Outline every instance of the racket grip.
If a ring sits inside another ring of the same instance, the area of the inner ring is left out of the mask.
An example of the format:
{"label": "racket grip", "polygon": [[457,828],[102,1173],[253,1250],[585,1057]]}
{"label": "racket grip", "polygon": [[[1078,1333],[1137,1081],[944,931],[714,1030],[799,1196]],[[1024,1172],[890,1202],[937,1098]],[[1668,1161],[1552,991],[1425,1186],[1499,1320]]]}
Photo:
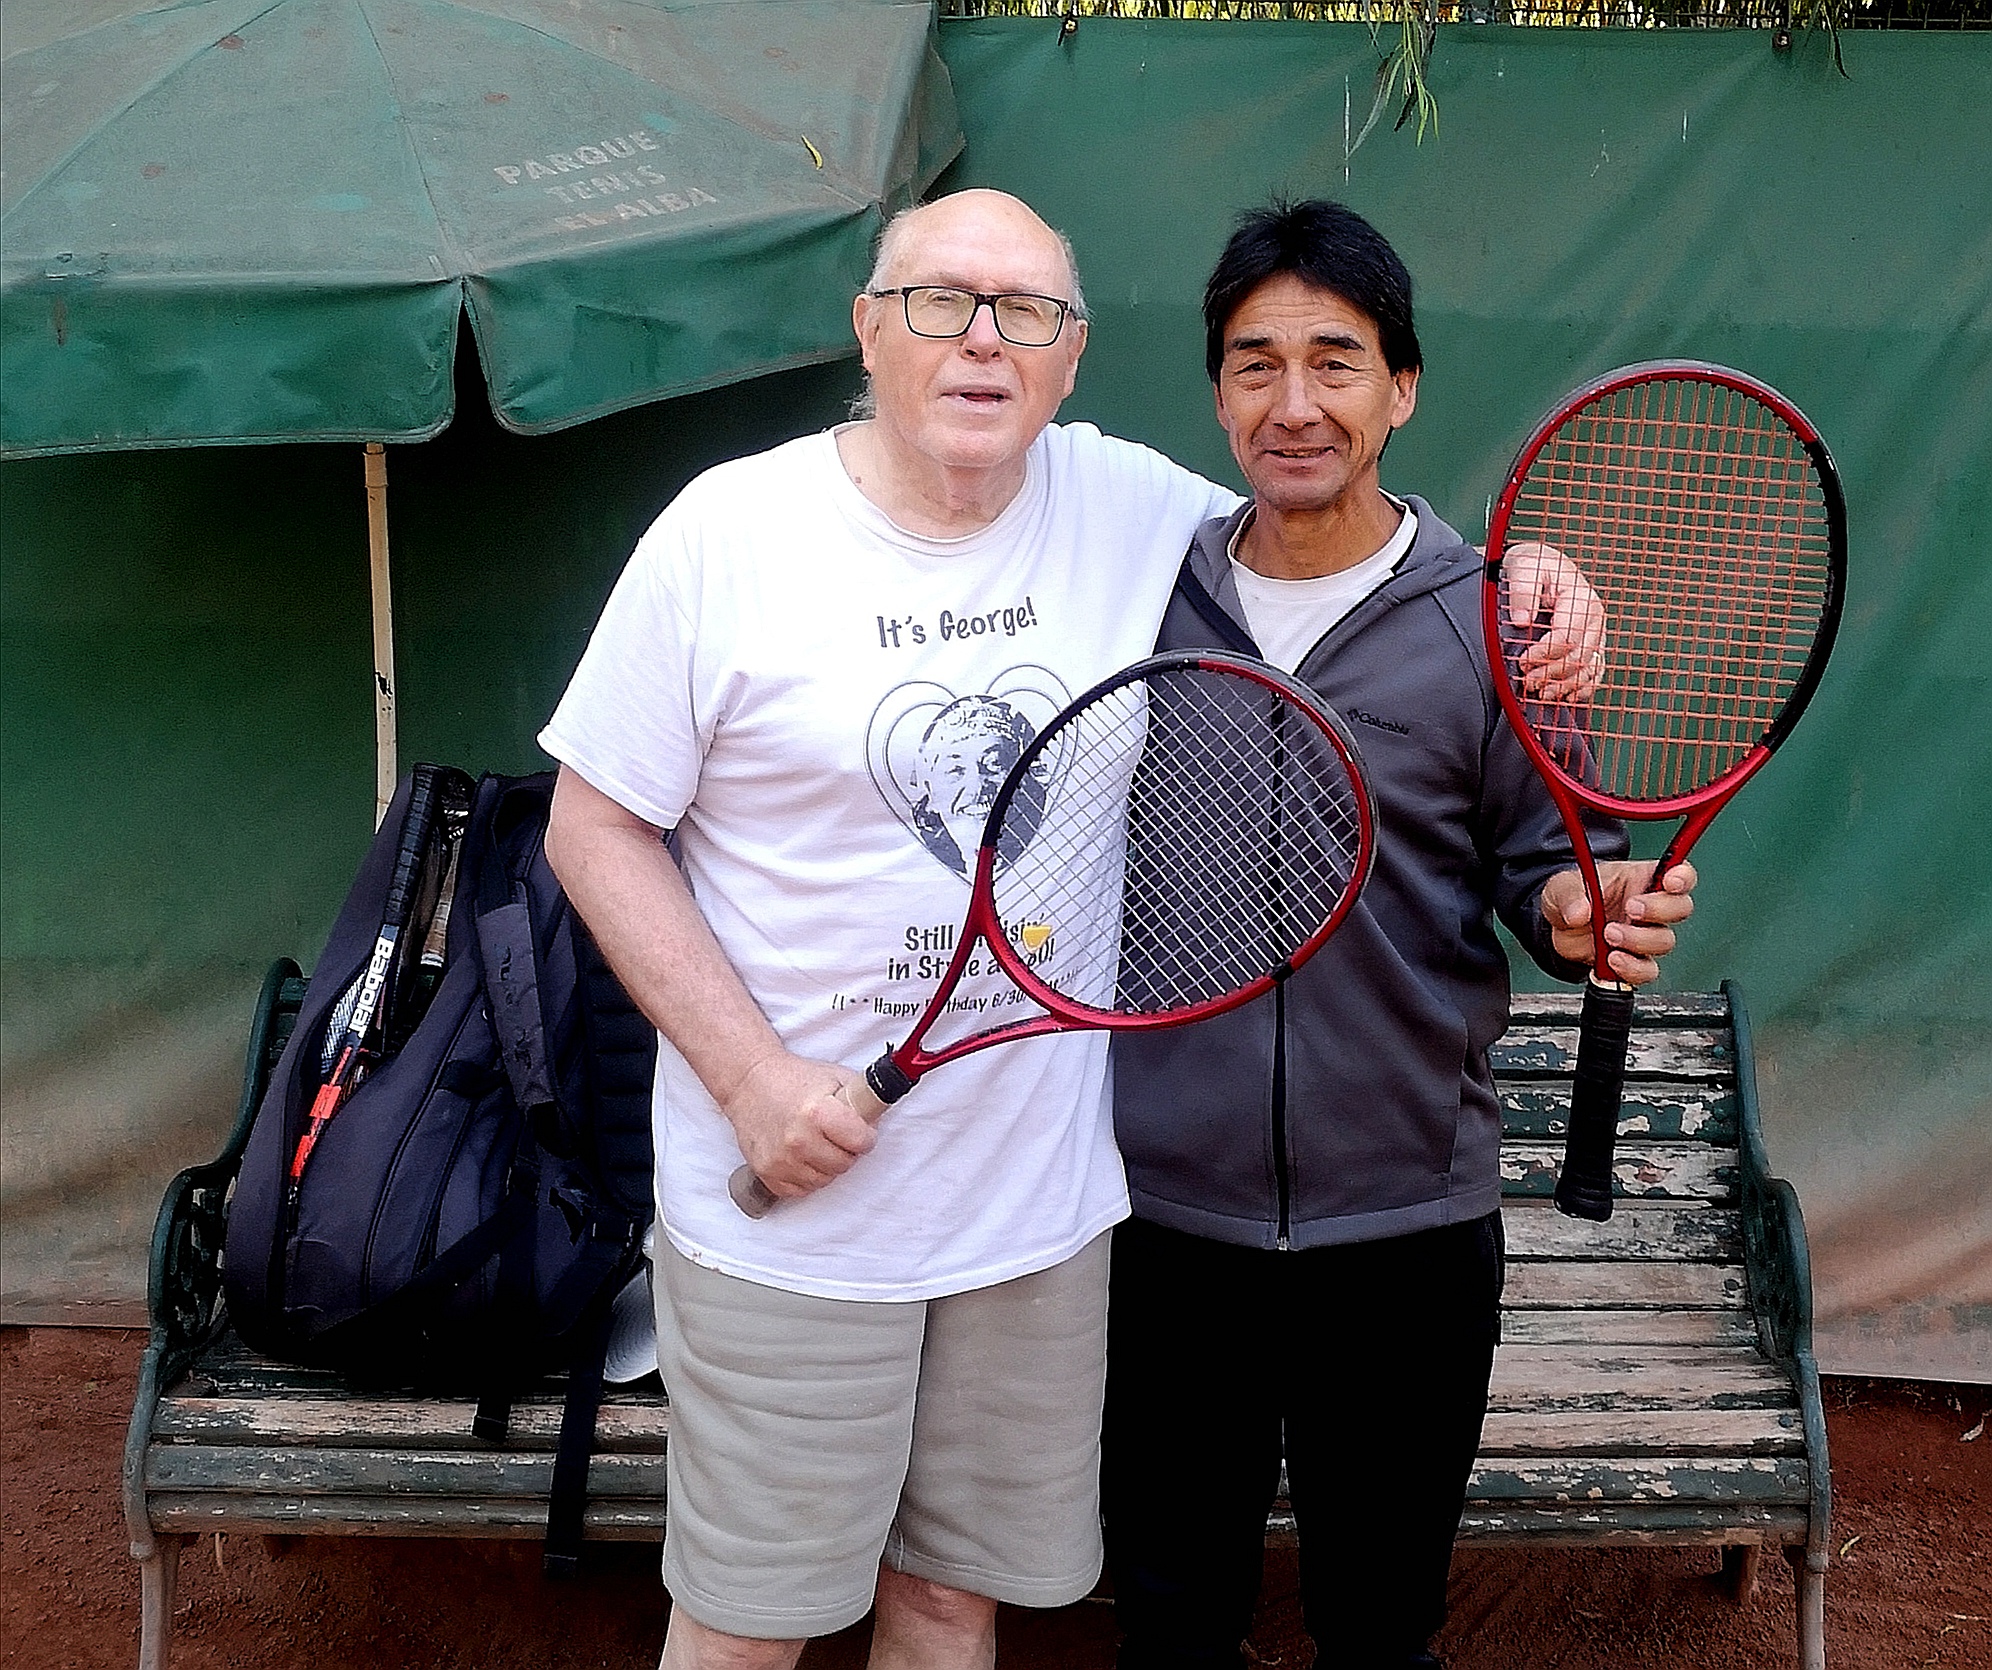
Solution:
{"label": "racket grip", "polygon": [[438,768],[422,764],[414,770],[399,844],[383,911],[384,923],[398,927],[405,923],[412,905],[434,815],[435,788]]}
{"label": "racket grip", "polygon": [[[860,1078],[840,1084],[835,1093],[868,1123],[876,1124],[890,1103],[899,1099],[914,1082],[895,1065],[888,1050]],[[765,1216],[781,1199],[772,1193],[748,1165],[742,1164],[730,1175],[728,1193],[742,1214],[757,1220]],[[881,1083],[894,1094],[881,1095],[877,1087]]]}
{"label": "racket grip", "polygon": [[[870,1072],[878,1070],[876,1063],[866,1076],[840,1085],[836,1094],[861,1117],[871,1124],[877,1124],[889,1104],[887,1099],[880,1096],[870,1082]],[[880,1058],[890,1064],[890,1057]],[[896,1095],[889,1100],[898,1100]]]}
{"label": "racket grip", "polygon": [[1564,1163],[1553,1198],[1557,1209],[1569,1216],[1603,1222],[1613,1213],[1613,1161],[1634,1002],[1633,988],[1602,984],[1594,978],[1586,983]]}
{"label": "racket grip", "polygon": [[763,1217],[779,1203],[779,1197],[774,1195],[748,1165],[742,1163],[729,1178],[728,1192],[738,1209],[747,1217],[757,1220]]}

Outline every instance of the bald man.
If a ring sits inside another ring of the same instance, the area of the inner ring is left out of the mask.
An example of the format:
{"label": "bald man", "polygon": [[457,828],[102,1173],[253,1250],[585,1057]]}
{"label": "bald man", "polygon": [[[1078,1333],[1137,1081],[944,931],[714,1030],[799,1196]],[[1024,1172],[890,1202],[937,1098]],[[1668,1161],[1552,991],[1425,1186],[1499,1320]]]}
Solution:
{"label": "bald man", "polygon": [[[1128,1211],[1107,1101],[1105,1039],[1073,1036],[971,1057],[919,1084],[875,1130],[836,1094],[929,997],[968,891],[961,842],[987,783],[1073,694],[1149,651],[1189,536],[1237,498],[1142,447],[1053,421],[1087,340],[1084,304],[1067,243],[1017,199],[975,190],[898,217],[852,315],[870,385],[868,418],[715,468],[690,484],[641,540],[542,743],[563,764],[546,848],[553,865],[633,995],[661,1030],[655,1113],[660,1235],[655,1248],[661,1369],[674,1402],[664,1574],[673,1599],[666,1670],[773,1670],[876,1605],[873,1670],[989,1665],[997,1602],[1058,1606],[1086,1594],[1101,1569],[1096,1452],[1104,1371],[1107,1230]],[[731,1205],[726,1180],[743,1156],[783,1204],[756,1222]],[[682,872],[659,840],[677,829]]]}

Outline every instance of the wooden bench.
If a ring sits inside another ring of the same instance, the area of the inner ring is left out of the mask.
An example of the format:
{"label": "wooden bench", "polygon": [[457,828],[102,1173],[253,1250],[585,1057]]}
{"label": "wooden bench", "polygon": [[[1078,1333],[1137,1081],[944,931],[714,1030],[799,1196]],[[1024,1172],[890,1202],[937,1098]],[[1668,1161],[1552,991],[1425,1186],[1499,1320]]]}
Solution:
{"label": "wooden bench", "polygon": [[[1472,1545],[1694,1544],[1719,1548],[1737,1600],[1749,1597],[1762,1548],[1781,1547],[1798,1573],[1800,1647],[1804,1670],[1821,1670],[1830,1501],[1825,1428],[1810,1341],[1810,1285],[1803,1225],[1792,1188],[1769,1174],[1758,1129],[1749,1028],[1733,986],[1718,994],[1650,997],[1639,1005],[1617,1167],[1618,1211],[1607,1225],[1568,1220],[1549,1205],[1575,1051],[1576,998],[1521,996],[1495,1062],[1507,1116],[1503,1156],[1508,1263],[1503,1345],[1460,1537]],[[152,1249],[151,1328],[125,1455],[125,1499],[133,1551],[143,1570],[141,1670],[165,1670],[179,1548],[205,1532],[535,1538],[542,1535],[561,1400],[557,1383],[518,1403],[503,1447],[473,1438],[471,1401],[351,1394],[329,1375],[268,1362],[243,1348],[219,1311],[219,1265],[227,1198],[253,1110],[298,1011],[306,983],[288,962],[271,972],[254,1025],[238,1127],[220,1159],[182,1174],[166,1192]],[[657,1539],[663,1534],[668,1401],[656,1389],[612,1392],[601,1411],[585,1521],[590,1538]]]}
{"label": "wooden bench", "polygon": [[1501,1348],[1460,1538],[1476,1545],[1692,1544],[1719,1547],[1735,1599],[1748,1600],[1763,1547],[1781,1547],[1797,1575],[1799,1653],[1804,1670],[1825,1670],[1823,1591],[1830,1534],[1830,1480],[1825,1423],[1811,1341],[1811,1281],[1802,1216],[1792,1185],[1771,1175],[1762,1142],[1749,1023],[1735,986],[1716,994],[1644,997],[1637,1008],[1615,1171],[1616,1214],[1602,1226],[1562,1217],[1550,1204],[1576,1050],[1576,995],[1519,997],[1495,1064],[1504,1104],[1504,1218],[1509,1256]]}

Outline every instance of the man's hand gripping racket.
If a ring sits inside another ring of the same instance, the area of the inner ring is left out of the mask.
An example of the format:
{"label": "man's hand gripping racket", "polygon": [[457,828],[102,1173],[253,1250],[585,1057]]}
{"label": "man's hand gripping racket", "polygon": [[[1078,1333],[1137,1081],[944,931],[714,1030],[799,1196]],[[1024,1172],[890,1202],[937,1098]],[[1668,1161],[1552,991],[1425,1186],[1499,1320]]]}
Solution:
{"label": "man's hand gripping racket", "polygon": [[[1179,1026],[1237,1007],[1263,994],[1313,955],[1346,916],[1367,877],[1375,847],[1375,816],[1355,745],[1336,714],[1303,687],[1256,661],[1207,653],[1173,653],[1138,662],[1089,690],[1054,719],[1025,749],[994,798],[978,853],[967,915],[950,966],[905,1043],[889,1049],[838,1092],[871,1121],[935,1067],[996,1044],[1069,1031]],[[1036,1008],[1028,1016],[928,1050],[927,1035],[982,950]],[[763,1216],[779,1198],[744,1164],[729,1181],[732,1198],[748,1216]]]}
{"label": "man's hand gripping racket", "polygon": [[[1590,904],[1593,973],[1586,986],[1566,1151],[1554,1201],[1565,1214],[1602,1221],[1612,1214],[1612,1165],[1633,1005],[1633,986],[1613,978],[1607,930],[1618,904],[1587,842],[1584,811],[1636,820],[1683,819],[1652,873],[1657,890],[1721,810],[1788,736],[1817,686],[1835,635],[1845,583],[1845,507],[1833,461],[1813,425],[1774,389],[1738,372],[1694,362],[1652,362],[1619,369],[1575,391],[1544,419],[1525,444],[1494,507],[1487,547],[1483,623],[1501,705],[1560,809]],[[1523,686],[1527,633],[1517,633],[1502,599],[1503,559],[1525,541],[1552,545],[1575,563],[1595,592],[1609,628],[1583,697],[1557,700]]]}

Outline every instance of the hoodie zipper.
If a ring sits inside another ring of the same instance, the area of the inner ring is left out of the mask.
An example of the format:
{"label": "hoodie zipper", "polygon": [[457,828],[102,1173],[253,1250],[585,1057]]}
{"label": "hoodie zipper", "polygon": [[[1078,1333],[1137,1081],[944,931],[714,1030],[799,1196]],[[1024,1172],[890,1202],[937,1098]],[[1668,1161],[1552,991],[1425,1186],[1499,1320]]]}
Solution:
{"label": "hoodie zipper", "polygon": [[1290,1249],[1290,1180],[1286,1110],[1287,1094],[1287,1054],[1286,983],[1283,978],[1274,986],[1275,1008],[1275,1027],[1272,1090],[1272,1116],[1274,1163],[1277,1198],[1277,1224],[1276,1249],[1283,1251]]}
{"label": "hoodie zipper", "polygon": [[[1285,979],[1275,985],[1275,1029],[1272,1095],[1278,1218],[1275,1249],[1290,1250],[1292,1184],[1287,1125],[1287,1044],[1288,1030]],[[1398,599],[1388,599],[1378,608],[1368,608],[1401,572],[1401,567],[1323,633],[1297,663],[1292,676],[1310,691],[1317,688],[1304,670],[1329,643],[1353,624],[1364,626],[1398,606]],[[1223,607],[1212,600],[1212,607],[1221,615]]]}
{"label": "hoodie zipper", "polygon": [[[1286,982],[1281,978],[1274,986],[1274,1035],[1271,1103],[1272,1143],[1277,1209],[1276,1250],[1290,1250],[1291,1192],[1286,1111]],[[1197,576],[1187,555],[1178,577],[1178,588],[1193,610],[1218,639],[1222,648],[1262,659],[1262,651],[1246,629],[1225,611]]]}

